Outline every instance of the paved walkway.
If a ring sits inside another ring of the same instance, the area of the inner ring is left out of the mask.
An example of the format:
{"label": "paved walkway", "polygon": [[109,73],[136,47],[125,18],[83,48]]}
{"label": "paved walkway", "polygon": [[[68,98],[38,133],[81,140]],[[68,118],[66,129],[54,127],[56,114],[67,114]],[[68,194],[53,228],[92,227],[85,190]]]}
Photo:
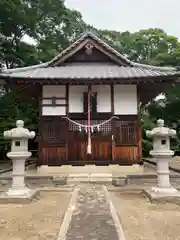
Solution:
{"label": "paved walkway", "polygon": [[[107,196],[103,186],[84,185],[80,187],[77,197],[75,206],[66,236],[66,240],[82,239],[83,240],[110,240],[108,239],[117,240],[121,238],[118,235],[118,228],[115,227],[115,223],[113,215],[111,211]],[[116,225],[117,227],[117,222]]]}

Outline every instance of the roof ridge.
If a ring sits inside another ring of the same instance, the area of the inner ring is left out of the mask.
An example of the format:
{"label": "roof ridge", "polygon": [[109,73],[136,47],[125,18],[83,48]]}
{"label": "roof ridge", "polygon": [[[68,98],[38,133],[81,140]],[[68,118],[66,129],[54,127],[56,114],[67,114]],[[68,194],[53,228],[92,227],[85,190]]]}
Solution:
{"label": "roof ridge", "polygon": [[148,69],[153,70],[166,71],[164,72],[169,71],[176,71],[176,68],[172,67],[164,67],[151,65],[138,63],[131,61],[131,62],[133,66],[134,67]]}
{"label": "roof ridge", "polygon": [[0,73],[7,73],[18,72],[31,70],[39,68],[47,67],[49,62],[44,62],[46,63],[42,63],[30,66],[24,67],[15,68],[7,69],[4,70]]}

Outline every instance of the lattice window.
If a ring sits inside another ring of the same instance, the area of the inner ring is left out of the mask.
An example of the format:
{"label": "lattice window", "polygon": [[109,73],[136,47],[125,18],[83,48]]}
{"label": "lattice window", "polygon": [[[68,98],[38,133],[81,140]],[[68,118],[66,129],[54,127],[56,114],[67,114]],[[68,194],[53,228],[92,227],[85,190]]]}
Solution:
{"label": "lattice window", "polygon": [[115,144],[118,145],[137,145],[137,122],[135,121],[116,121],[115,132]]}
{"label": "lattice window", "polygon": [[[103,135],[103,136],[108,134],[111,133],[112,133],[112,122],[111,121],[107,123],[100,126],[99,130],[99,134]],[[105,121],[105,120],[100,121],[102,120],[98,121],[98,125],[99,124]]]}
{"label": "lattice window", "polygon": [[[96,136],[94,135],[101,136],[106,136],[110,134],[111,136],[112,132],[112,123],[111,121],[107,123],[102,125],[97,128],[98,127],[93,128],[92,136]],[[79,135],[88,137],[87,136],[87,132],[86,134],[85,128],[81,128],[81,132],[78,130],[80,130],[78,125],[74,124],[70,122],[69,125],[69,135],[70,137],[75,136],[79,136]],[[97,125],[102,123],[107,120],[91,120],[91,126],[93,125]],[[88,121],[86,120],[73,120],[76,122],[80,124],[86,125],[86,126],[88,125]]]}
{"label": "lattice window", "polygon": [[53,119],[53,118],[49,120],[44,120],[42,124],[42,138],[43,142],[47,143],[48,145],[59,144],[57,143],[61,144],[59,143],[65,144],[67,139],[67,123],[65,120],[59,119]]}

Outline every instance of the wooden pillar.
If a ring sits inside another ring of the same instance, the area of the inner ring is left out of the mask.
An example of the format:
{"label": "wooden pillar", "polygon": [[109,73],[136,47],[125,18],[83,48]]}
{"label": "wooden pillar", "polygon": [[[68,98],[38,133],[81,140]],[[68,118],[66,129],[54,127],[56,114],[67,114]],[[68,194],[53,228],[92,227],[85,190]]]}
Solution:
{"label": "wooden pillar", "polygon": [[40,86],[39,99],[39,107],[38,105],[39,111],[38,110],[39,114],[38,120],[39,118],[38,125],[38,153],[37,164],[35,165],[39,166],[42,165],[42,160],[43,162],[42,155],[42,139],[41,135],[42,127],[42,85]]}
{"label": "wooden pillar", "polygon": [[68,114],[69,112],[69,86],[70,85],[66,84],[66,97],[65,95],[66,99],[66,116],[70,115]]}
{"label": "wooden pillar", "polygon": [[[112,123],[112,162],[114,161],[114,157],[115,145],[114,137],[115,131],[115,126],[116,122],[115,121],[117,120],[113,119],[111,125]],[[113,117],[114,115],[114,84],[111,84],[111,113]]]}
{"label": "wooden pillar", "polygon": [[141,163],[142,161],[142,133],[140,124],[141,120],[140,104],[140,91],[138,85],[137,86],[137,109],[138,113],[137,118],[137,133],[138,137],[137,135],[138,139],[138,163]]}
{"label": "wooden pillar", "polygon": [[[69,141],[69,123],[68,120],[66,124],[67,128],[66,126],[67,132],[67,136],[66,134],[67,138],[65,139],[67,139],[65,148],[66,150],[66,161],[68,161],[69,155],[69,145],[68,147]],[[66,115],[68,118],[69,112],[69,86],[70,85],[66,84],[66,97],[65,95],[66,99]]]}

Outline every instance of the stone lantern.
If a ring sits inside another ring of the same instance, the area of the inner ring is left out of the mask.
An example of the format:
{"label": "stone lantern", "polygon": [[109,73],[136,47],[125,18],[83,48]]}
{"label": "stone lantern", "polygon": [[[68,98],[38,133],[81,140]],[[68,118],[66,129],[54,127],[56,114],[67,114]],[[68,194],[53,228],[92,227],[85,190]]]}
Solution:
{"label": "stone lantern", "polygon": [[160,119],[157,122],[157,127],[156,127],[150,131],[146,131],[146,133],[147,137],[151,137],[153,140],[153,150],[150,151],[150,155],[152,155],[155,159],[157,163],[157,186],[151,188],[151,190],[147,191],[146,191],[150,197],[152,199],[156,199],[170,197],[180,197],[180,193],[176,189],[171,186],[169,178],[169,162],[174,154],[174,153],[170,148],[170,137],[174,137],[176,135],[176,131],[175,130],[164,127],[164,120]]}
{"label": "stone lantern", "polygon": [[33,139],[35,136],[35,132],[31,131],[31,133],[28,129],[24,128],[24,121],[20,120],[16,121],[16,123],[17,127],[10,130],[4,132],[4,137],[12,140],[11,147],[11,151],[7,153],[7,157],[11,159],[12,159],[13,164],[12,181],[12,186],[6,193],[1,196],[1,200],[3,198],[23,198],[21,199],[31,198],[35,195],[36,191],[32,190],[25,186],[25,180],[24,182],[25,174],[25,161],[31,156],[31,152],[28,151],[28,141],[29,139]]}

